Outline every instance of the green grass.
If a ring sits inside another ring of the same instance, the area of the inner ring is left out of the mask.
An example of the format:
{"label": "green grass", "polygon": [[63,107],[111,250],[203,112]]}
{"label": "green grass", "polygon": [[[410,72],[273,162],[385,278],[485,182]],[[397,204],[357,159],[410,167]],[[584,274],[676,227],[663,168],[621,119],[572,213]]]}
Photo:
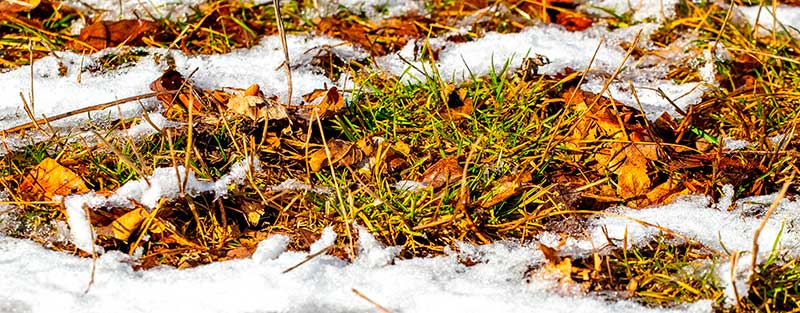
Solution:
{"label": "green grass", "polygon": [[[526,76],[501,67],[487,77],[476,77],[455,87],[436,75],[412,85],[373,69],[369,59],[348,62],[320,57],[321,66],[333,80],[343,73],[353,78],[359,87],[347,100],[347,110],[317,123],[297,118],[265,124],[213,109],[194,113],[216,119],[220,123],[195,122],[190,139],[186,128],[166,131],[138,141],[107,137],[108,143],[67,142],[73,135],[56,137],[0,157],[1,184],[17,207],[0,222],[5,233],[49,243],[53,222],[66,220],[59,202],[37,202],[41,196],[17,191],[26,174],[48,156],[81,175],[92,190],[110,192],[159,168],[185,164],[203,178],[219,179],[235,161],[254,155],[264,167],[242,186],[231,187],[230,196],[215,200],[212,196],[184,197],[162,204],[155,218],[171,231],[154,235],[144,244],[143,269],[162,264],[184,267],[228,259],[227,253],[236,248],[253,248],[258,241],[278,232],[292,237],[292,249],[306,249],[326,226],[332,226],[341,235],[331,253],[347,259],[355,253],[353,223],[364,226],[384,244],[403,246],[402,257],[440,255],[457,241],[479,244],[501,240],[527,241],[543,231],[558,231],[558,224],[570,219],[582,221],[589,217],[576,211],[597,211],[618,205],[643,206],[665,203],[668,199],[627,198],[617,193],[618,173],[602,159],[620,152],[621,137],[598,126],[598,116],[619,119],[626,129],[642,130],[658,146],[659,159],[646,165],[652,188],[671,181],[690,192],[717,195],[724,184],[735,184],[739,197],[774,193],[796,163],[796,153],[772,144],[766,137],[794,132],[800,97],[795,88],[800,81],[796,39],[780,34],[754,38],[747,29],[725,23],[725,11],[713,5],[682,1],[677,16],[650,37],[656,46],[666,46],[687,33],[697,33],[699,50],[712,48],[714,40],[729,48],[732,58],[716,62],[720,81],[688,115],[672,121],[645,121],[635,109],[616,106],[603,98],[589,110],[595,95],[578,92],[574,103],[567,103],[580,79],[580,72],[562,77]],[[681,245],[661,238],[641,247],[615,250],[586,259],[573,260],[573,280],[600,294],[624,294],[646,304],[670,306],[701,299],[724,300],[710,265],[727,259],[687,243]],[[227,11],[198,11],[184,22],[159,21],[163,34],[142,39],[148,46],[177,47],[188,53],[223,53],[252,44],[257,38],[275,33],[274,14],[270,6],[240,6]],[[798,263],[776,254],[753,280],[750,296],[742,301],[740,310],[786,312],[798,309]],[[71,37],[64,35],[69,21],[78,17],[50,12],[39,29],[7,21],[0,23],[3,67],[25,66],[28,58],[27,40],[32,39],[34,58],[42,57],[44,46],[63,49]],[[467,175],[438,187],[410,193],[390,187],[399,180],[423,180],[426,171],[445,158],[454,158]],[[373,164],[337,162],[313,173],[307,163],[310,154],[332,140],[355,143],[352,153]],[[283,10],[290,33],[313,33],[322,21],[301,14],[311,4],[292,2]],[[434,23],[447,24],[446,13],[457,10],[456,2],[429,3],[436,11],[427,22],[414,21],[416,29],[426,27],[430,37],[445,32]],[[703,138],[735,137],[758,143],[755,147],[728,153],[712,142],[705,150],[696,143]],[[138,47],[105,56],[96,70],[113,70],[145,56]],[[268,188],[288,179],[334,188],[333,195],[294,190],[272,191]],[[477,26],[464,40],[478,38],[478,30],[514,31],[519,28],[498,17]],[[343,27],[381,27],[353,13],[340,12],[335,19]],[[93,212],[95,227],[107,226],[126,211],[117,208]],[[697,80],[697,72],[686,63],[671,67],[669,77],[677,81]],[[101,235],[99,242],[107,248],[131,251],[137,241]],[[388,36],[371,38],[378,47],[370,52],[396,50],[397,41]],[[508,196],[492,202],[506,187],[502,183],[518,178]],[[188,123],[186,111],[174,110],[166,117]],[[608,18],[610,25],[630,25],[629,16]],[[129,119],[113,125],[117,131],[141,120]],[[227,27],[235,24],[250,37],[245,40]],[[54,248],[72,252],[71,245],[60,243]],[[44,12],[35,11],[25,16],[33,19]],[[330,34],[347,39],[351,33]],[[201,97],[207,105],[218,101]],[[434,62],[428,52],[423,59]],[[136,235],[152,230],[138,229]]]}

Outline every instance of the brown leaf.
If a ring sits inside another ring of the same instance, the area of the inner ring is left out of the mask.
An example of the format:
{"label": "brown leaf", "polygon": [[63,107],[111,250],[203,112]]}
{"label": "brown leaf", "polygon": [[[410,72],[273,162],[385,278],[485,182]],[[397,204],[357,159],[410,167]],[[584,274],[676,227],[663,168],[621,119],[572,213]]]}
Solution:
{"label": "brown leaf", "polygon": [[531,181],[532,179],[530,172],[521,172],[514,175],[510,175],[500,178],[492,189],[482,197],[483,199],[480,203],[481,207],[488,208],[497,204],[519,193],[522,185]]}
{"label": "brown leaf", "polygon": [[247,258],[253,255],[255,251],[255,247],[249,247],[241,246],[227,251],[226,256],[227,259],[238,259]]}
{"label": "brown leaf", "polygon": [[344,98],[338,91],[337,87],[334,86],[327,90],[316,90],[310,94],[304,96],[304,100],[309,104],[322,97],[321,101],[309,112],[306,112],[305,118],[309,120],[313,119],[315,116],[321,119],[325,119],[335,115],[341,113],[345,107]]}
{"label": "brown leaf", "polygon": [[648,201],[647,205],[664,204],[672,202],[677,196],[687,195],[691,193],[683,184],[672,179],[670,179],[665,182],[653,188],[646,194]]}
{"label": "brown leaf", "polygon": [[[115,47],[123,44],[128,45],[136,45],[141,44],[141,38],[148,32],[155,30],[158,27],[156,22],[141,20],[123,20],[114,22],[104,21],[99,21],[83,28],[80,33],[78,40],[85,43],[98,50],[110,47]],[[84,46],[76,42],[72,42],[69,47],[77,50],[84,49]]]}
{"label": "brown leaf", "polygon": [[253,120],[264,120],[262,119],[277,120],[286,119],[289,117],[285,108],[279,104],[268,100],[261,96],[244,94],[246,95],[234,95],[228,100],[227,107],[229,112],[232,112],[246,116]]}
{"label": "brown leaf", "polygon": [[[334,139],[327,142],[329,151],[330,149],[330,161],[341,166],[348,166],[360,162],[363,158],[363,153],[359,150],[355,148],[355,144],[348,141]],[[323,168],[321,167],[328,165],[328,156],[324,147],[316,150],[309,155],[308,162],[313,172],[317,172]]]}
{"label": "brown leaf", "polygon": [[29,12],[35,8],[40,4],[41,0],[4,0],[0,2],[0,14],[6,13],[10,13]]}
{"label": "brown leaf", "polygon": [[431,186],[435,189],[440,188],[462,178],[463,172],[463,168],[458,163],[457,157],[451,157],[449,158],[442,159],[430,167],[424,173],[421,181]]}
{"label": "brown leaf", "polygon": [[43,198],[48,201],[52,200],[54,195],[61,195],[61,196],[79,193],[84,193],[89,191],[82,179],[71,170],[61,165],[53,159],[47,157],[28,173],[19,187],[21,191],[38,194],[42,194]]}
{"label": "brown leaf", "polygon": [[558,264],[561,262],[561,258],[558,254],[557,250],[541,243],[538,243],[538,247],[542,252],[546,260],[551,264]]}

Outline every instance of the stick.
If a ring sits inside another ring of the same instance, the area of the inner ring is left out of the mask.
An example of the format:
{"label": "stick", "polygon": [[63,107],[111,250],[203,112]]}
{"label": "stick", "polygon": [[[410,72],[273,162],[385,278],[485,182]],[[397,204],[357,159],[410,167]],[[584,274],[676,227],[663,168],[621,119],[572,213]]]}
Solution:
{"label": "stick", "polygon": [[791,174],[785,182],[765,214],[761,223],[758,228],[755,232],[753,239],[753,244],[751,260],[751,271],[752,275],[756,274],[757,259],[759,248],[758,240],[761,232],[765,226],[770,217],[773,213],[775,209],[779,206],[780,202],[784,197],[789,187],[792,183],[794,179],[797,171],[793,169]]}
{"label": "stick", "polygon": [[329,245],[319,251],[309,255],[302,261],[299,263],[283,271],[282,274],[285,274],[297,268],[318,256],[323,254],[325,253],[333,247],[333,245]]}
{"label": "stick", "polygon": [[286,39],[286,33],[283,24],[280,8],[279,0],[273,0],[273,3],[276,16],[276,20],[279,33],[281,38],[281,42],[284,53],[285,58],[284,65],[286,71],[287,77],[288,87],[287,106],[291,106],[293,88],[289,54],[288,47]]}
{"label": "stick", "polygon": [[163,91],[159,92],[149,93],[141,95],[129,97],[105,103],[82,108],[53,116],[37,120],[24,124],[12,127],[1,131],[3,135],[19,132],[33,128],[37,125],[62,119],[72,116],[93,111],[101,110],[128,102],[154,97],[167,94],[173,94],[178,91]]}
{"label": "stick", "polygon": [[355,288],[351,288],[352,292],[354,293],[361,298],[365,300],[374,306],[379,312],[386,313],[392,312],[388,309],[382,306],[365,295],[356,289]]}

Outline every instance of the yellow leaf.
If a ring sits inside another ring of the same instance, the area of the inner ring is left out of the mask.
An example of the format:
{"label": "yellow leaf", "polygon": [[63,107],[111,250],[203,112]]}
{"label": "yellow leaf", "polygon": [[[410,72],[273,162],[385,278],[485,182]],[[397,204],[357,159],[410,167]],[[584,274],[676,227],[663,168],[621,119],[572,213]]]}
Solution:
{"label": "yellow leaf", "polygon": [[19,186],[20,190],[37,194],[42,194],[44,199],[48,201],[52,200],[53,196],[58,195],[62,196],[66,195],[89,192],[89,190],[81,178],[71,170],[61,165],[53,159],[46,158],[26,175],[23,181]]}
{"label": "yellow leaf", "polygon": [[646,194],[651,184],[651,181],[647,174],[647,170],[646,166],[642,166],[633,162],[626,162],[618,169],[618,187],[617,192],[620,197],[627,199]]}
{"label": "yellow leaf", "polygon": [[149,214],[146,210],[140,207],[126,213],[115,220],[111,224],[112,236],[117,239],[122,240],[128,240],[133,233],[140,227],[142,222],[148,218]]}

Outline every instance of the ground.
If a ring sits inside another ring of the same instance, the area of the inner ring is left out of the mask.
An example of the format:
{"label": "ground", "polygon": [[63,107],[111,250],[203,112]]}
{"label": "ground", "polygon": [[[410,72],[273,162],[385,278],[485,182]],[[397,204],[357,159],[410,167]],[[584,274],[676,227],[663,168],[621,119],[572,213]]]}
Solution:
{"label": "ground", "polygon": [[0,67],[3,141],[1,167],[4,201],[0,213],[0,270],[11,282],[0,290],[0,310],[25,312],[122,310],[136,312],[195,310],[212,312],[297,311],[446,311],[792,311],[798,309],[797,256],[800,252],[795,200],[797,81],[797,30],[800,11],[793,3],[664,1],[287,1],[277,16],[273,2],[187,1],[123,5],[115,1],[0,1]]}

